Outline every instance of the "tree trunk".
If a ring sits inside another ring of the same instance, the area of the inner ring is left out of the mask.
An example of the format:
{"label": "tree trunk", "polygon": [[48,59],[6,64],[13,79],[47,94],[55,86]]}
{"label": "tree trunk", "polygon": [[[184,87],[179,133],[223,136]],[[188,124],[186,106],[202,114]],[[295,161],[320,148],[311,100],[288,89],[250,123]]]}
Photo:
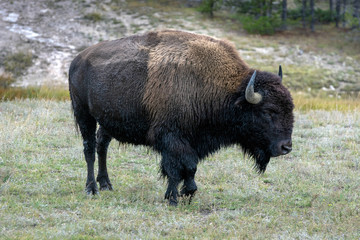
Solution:
{"label": "tree trunk", "polygon": [[314,32],[314,25],[315,21],[314,10],[314,0],[310,0],[310,4],[311,18],[311,31]]}
{"label": "tree trunk", "polygon": [[336,0],[336,19],[335,17],[336,22],[336,26],[337,28],[339,27],[340,17],[341,2],[340,1],[342,0]]}
{"label": "tree trunk", "polygon": [[213,9],[214,11],[215,0],[210,0],[209,5],[210,3],[210,11],[209,15],[210,13],[210,18],[213,18],[214,16]]}
{"label": "tree trunk", "polygon": [[287,17],[287,0],[283,0],[282,5],[282,12],[281,16],[282,20],[282,29],[285,30],[287,29],[287,23],[286,25]]}
{"label": "tree trunk", "polygon": [[266,0],[260,0],[260,4],[259,9],[260,7],[259,11],[260,9],[260,16],[266,16]]}
{"label": "tree trunk", "polygon": [[305,22],[306,14],[306,10],[307,0],[302,0],[302,22],[304,30],[306,27],[306,20]]}
{"label": "tree trunk", "polygon": [[269,0],[269,3],[267,11],[268,9],[267,13],[268,11],[267,15],[268,17],[272,17],[272,12],[273,0]]}
{"label": "tree trunk", "polygon": [[354,7],[353,5],[354,9],[354,13],[353,16],[358,19],[359,23],[359,26],[358,26],[360,29],[360,0],[354,0]]}
{"label": "tree trunk", "polygon": [[329,4],[330,16],[332,20],[333,14],[333,9],[334,11],[333,6],[333,0],[329,0]]}
{"label": "tree trunk", "polygon": [[343,5],[342,20],[342,27],[345,28],[346,24],[346,7],[347,1],[345,0],[343,0]]}
{"label": "tree trunk", "polygon": [[259,17],[262,16],[262,0],[256,0],[252,2],[253,4],[254,7],[255,5],[255,18],[257,19],[261,18]]}

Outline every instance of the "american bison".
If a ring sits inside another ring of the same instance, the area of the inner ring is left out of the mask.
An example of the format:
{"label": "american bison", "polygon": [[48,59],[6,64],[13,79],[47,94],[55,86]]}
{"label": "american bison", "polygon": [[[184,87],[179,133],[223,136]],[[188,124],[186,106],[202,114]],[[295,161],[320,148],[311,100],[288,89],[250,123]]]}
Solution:
{"label": "american bison", "polygon": [[[72,62],[69,71],[69,87],[75,119],[83,139],[84,153],[87,164],[87,172],[86,193],[97,194],[98,190],[94,175],[95,148],[97,152],[99,165],[97,179],[100,185],[100,190],[111,190],[112,186],[108,176],[106,162],[107,149],[112,138],[124,143],[149,146],[161,154],[161,174],[168,179],[168,186],[165,195],[171,205],[177,205],[179,195],[192,196],[197,189],[194,179],[199,161],[222,147],[238,143],[244,152],[252,156],[259,172],[264,172],[270,158],[289,153],[292,149],[293,110],[294,106],[289,91],[282,84],[282,72],[280,66],[278,75],[250,68],[240,57],[234,46],[226,41],[192,33],[170,30],[149,32],[142,35],[136,35],[112,41],[106,41],[90,47],[81,52]],[[183,180],[183,185],[179,194],[178,186]],[[96,134],[97,122],[100,126]]]}

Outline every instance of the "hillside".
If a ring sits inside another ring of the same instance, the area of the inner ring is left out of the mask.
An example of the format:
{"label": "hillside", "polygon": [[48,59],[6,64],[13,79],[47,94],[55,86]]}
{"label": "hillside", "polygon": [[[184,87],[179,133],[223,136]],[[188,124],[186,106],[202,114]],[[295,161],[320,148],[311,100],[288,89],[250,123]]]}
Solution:
{"label": "hillside", "polygon": [[283,32],[274,36],[262,36],[246,34],[241,28],[241,23],[234,19],[227,13],[219,12],[212,21],[192,8],[187,8],[173,1],[136,1],[114,0],[101,2],[92,0],[76,1],[67,0],[55,1],[44,0],[34,1],[18,0],[20,1],[0,1],[0,64],[0,75],[4,73],[13,55],[19,53],[26,53],[31,57],[32,65],[16,76],[16,86],[47,85],[66,85],[68,67],[71,61],[79,51],[102,40],[110,40],[137,33],[137,34],[156,29],[172,28],[201,33],[230,40],[235,44],[243,58],[253,67],[275,72],[279,63],[283,66],[285,77],[285,82],[293,91],[300,92],[310,95],[324,95],[357,95],[360,90],[360,43],[356,41],[359,31],[352,31],[336,30],[330,26],[319,26],[314,34],[308,33],[301,30]]}

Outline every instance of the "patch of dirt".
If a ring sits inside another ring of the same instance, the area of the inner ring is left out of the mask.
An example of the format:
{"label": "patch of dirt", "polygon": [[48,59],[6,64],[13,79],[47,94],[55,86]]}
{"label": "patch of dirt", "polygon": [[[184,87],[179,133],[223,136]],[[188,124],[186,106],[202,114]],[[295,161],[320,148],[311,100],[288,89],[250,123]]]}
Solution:
{"label": "patch of dirt", "polygon": [[[130,14],[120,10],[115,13],[107,5],[99,5],[97,1],[72,1],[68,0],[60,1],[38,0],[39,1],[18,0],[16,1],[0,1],[0,35],[2,36],[0,40],[0,60],[3,60],[6,55],[16,52],[23,51],[29,51],[35,56],[34,63],[20,79],[16,84],[17,86],[40,85],[55,85],[67,83],[67,73],[70,62],[76,55],[81,50],[102,40],[106,40],[118,38],[133,33],[131,29],[135,24],[143,26],[144,31],[152,27],[145,28],[149,23],[147,17],[139,17],[135,14]],[[94,12],[102,15],[101,21],[92,21],[84,18],[85,14]],[[4,71],[4,69],[0,69],[0,73]]]}

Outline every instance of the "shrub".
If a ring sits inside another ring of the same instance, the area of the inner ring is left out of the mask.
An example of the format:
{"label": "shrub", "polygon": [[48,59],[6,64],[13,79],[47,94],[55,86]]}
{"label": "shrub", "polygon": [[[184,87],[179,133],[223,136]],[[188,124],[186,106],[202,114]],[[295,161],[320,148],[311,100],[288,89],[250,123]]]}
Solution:
{"label": "shrub", "polygon": [[348,13],[345,14],[345,19],[348,24],[349,22],[349,26],[353,28],[355,28],[360,27],[360,23],[358,18],[353,16],[352,14]]}
{"label": "shrub", "polygon": [[280,27],[281,23],[280,19],[276,16],[270,17],[263,16],[256,19],[255,17],[251,16],[244,16],[246,17],[241,17],[240,21],[242,22],[243,27],[248,33],[266,35],[273,35],[278,28]]}
{"label": "shrub", "polygon": [[[331,12],[330,10],[324,10],[317,8],[314,13],[316,21],[320,23],[330,23],[335,21],[335,12]],[[292,20],[300,20],[302,17],[302,8],[297,8],[295,9],[288,9],[288,18]],[[305,16],[307,20],[309,19],[311,14],[309,9],[306,9],[305,14]]]}
{"label": "shrub", "polygon": [[84,16],[84,18],[91,21],[96,22],[103,20],[103,16],[100,13],[94,12],[90,13],[89,13]]}
{"label": "shrub", "polygon": [[316,9],[315,12],[315,18],[316,18],[318,22],[323,23],[330,23],[335,21],[335,12],[332,12],[329,10]]}
{"label": "shrub", "polygon": [[213,11],[217,10],[221,7],[222,1],[223,0],[203,0],[199,7],[197,7],[197,10],[202,13],[209,14],[212,18],[213,16]]}
{"label": "shrub", "polygon": [[0,75],[0,88],[5,88],[3,89],[10,87],[11,84],[15,82],[15,80],[12,75],[13,74],[7,73],[5,72]]}
{"label": "shrub", "polygon": [[32,62],[33,57],[31,53],[30,52],[26,53],[22,52],[19,52],[14,54],[6,56],[4,60],[4,65],[5,71],[12,73],[15,77],[19,76],[29,67],[33,64],[33,60]]}
{"label": "shrub", "polygon": [[237,12],[241,14],[258,15],[260,14],[262,9],[251,1],[244,1],[232,0],[228,0],[226,1],[225,2],[225,6],[231,7],[232,8],[234,7],[237,11]]}

